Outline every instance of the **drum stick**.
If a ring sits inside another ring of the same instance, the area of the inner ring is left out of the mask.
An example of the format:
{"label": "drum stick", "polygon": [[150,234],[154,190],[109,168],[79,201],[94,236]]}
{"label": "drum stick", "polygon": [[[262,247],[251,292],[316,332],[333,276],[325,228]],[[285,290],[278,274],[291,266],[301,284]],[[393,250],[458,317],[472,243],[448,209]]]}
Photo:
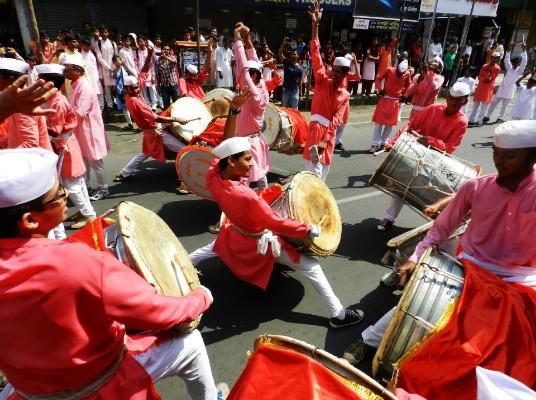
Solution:
{"label": "drum stick", "polygon": [[188,123],[198,120],[201,120],[201,117],[198,117],[193,119],[187,120],[187,124]]}
{"label": "drum stick", "polygon": [[212,102],[215,102],[217,100],[215,99],[211,99],[205,102],[204,103],[204,104],[208,104]]}
{"label": "drum stick", "polygon": [[318,224],[321,228],[322,227],[327,219],[327,215],[326,215],[322,216],[322,217]]}

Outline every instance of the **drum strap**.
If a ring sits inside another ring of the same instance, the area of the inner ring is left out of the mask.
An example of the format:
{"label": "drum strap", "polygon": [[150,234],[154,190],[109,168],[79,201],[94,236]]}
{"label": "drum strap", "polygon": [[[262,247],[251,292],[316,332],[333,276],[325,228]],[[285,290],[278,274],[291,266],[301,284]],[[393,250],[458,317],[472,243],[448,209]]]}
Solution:
{"label": "drum strap", "polygon": [[246,231],[242,229],[236,225],[235,224],[231,224],[231,227],[238,232],[243,235],[251,237],[260,237],[267,231],[266,229],[260,232],[256,233],[251,233]]}
{"label": "drum strap", "polygon": [[330,124],[330,120],[327,118],[319,114],[312,114],[310,120],[312,122],[316,122],[327,128]]}
{"label": "drum strap", "polygon": [[[69,151],[68,147],[64,144],[64,145],[60,147],[58,146],[56,149],[58,156],[57,169],[58,173],[61,173],[65,152]],[[62,141],[66,141],[74,134],[71,132],[67,132],[55,137],[51,137],[50,140],[54,143]]]}

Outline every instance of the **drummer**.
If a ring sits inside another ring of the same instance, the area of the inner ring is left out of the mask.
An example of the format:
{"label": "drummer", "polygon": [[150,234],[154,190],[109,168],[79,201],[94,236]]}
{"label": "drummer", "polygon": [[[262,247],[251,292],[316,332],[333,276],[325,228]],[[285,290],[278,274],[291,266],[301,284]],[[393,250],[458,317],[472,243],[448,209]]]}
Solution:
{"label": "drummer", "polygon": [[171,134],[161,129],[160,123],[171,123],[176,122],[180,124],[184,124],[188,121],[180,118],[162,116],[155,114],[145,102],[140,94],[141,90],[145,84],[145,79],[146,75],[142,72],[138,77],[128,76],[124,78],[124,83],[126,96],[125,101],[128,110],[132,118],[136,124],[143,132],[142,152],[134,156],[124,168],[120,172],[115,175],[114,182],[122,182],[132,177],[140,163],[151,157],[163,163],[166,163],[165,149],[175,153],[179,152],[186,145]]}
{"label": "drummer", "polygon": [[[422,111],[414,115],[409,121],[407,125],[401,128],[397,134],[386,146],[386,150],[390,150],[394,145],[399,136],[404,132],[409,131],[417,132],[421,137],[419,140],[423,145],[430,146],[442,151],[452,154],[460,144],[467,129],[468,121],[466,116],[461,110],[463,106],[467,103],[470,92],[470,88],[466,83],[458,82],[452,86],[447,95],[446,104],[434,104],[429,106]],[[404,203],[398,197],[392,196],[390,205],[385,212],[384,218],[377,226],[377,231],[386,231],[391,228]]]}
{"label": "drummer", "polygon": [[311,122],[309,126],[309,130],[304,148],[303,157],[305,161],[305,169],[316,174],[324,181],[327,177],[333,157],[336,133],[337,128],[345,123],[345,114],[349,108],[349,93],[346,89],[346,79],[350,71],[351,61],[344,57],[336,57],[333,64],[332,77],[328,78],[320,53],[320,44],[318,36],[318,29],[322,16],[319,1],[315,1],[308,12],[312,22],[311,56],[315,82],[315,90],[312,98],[311,115]]}
{"label": "drummer", "polygon": [[[245,184],[253,163],[250,139],[243,137],[234,137],[225,140],[212,151],[217,158],[212,162],[207,175],[207,187],[230,222],[222,225],[216,240],[190,254],[191,260],[194,265],[208,258],[219,257],[237,277],[262,289],[266,289],[275,263],[283,264],[301,273],[309,279],[324,302],[328,307],[330,315],[330,327],[339,328],[362,322],[364,311],[343,307],[324,274],[320,265],[314,258],[299,253],[297,249],[281,239],[280,235],[299,239],[308,236],[313,238],[320,236],[320,226],[303,224],[282,217],[272,210],[262,198]],[[226,130],[237,116],[230,114],[226,124]]]}
{"label": "drummer", "polygon": [[202,100],[205,95],[202,86],[210,74],[213,49],[217,47],[217,41],[210,39],[207,48],[207,53],[202,71],[199,73],[198,67],[192,64],[186,65],[185,75],[179,79],[179,89],[181,97],[193,97]]}
{"label": "drummer", "polygon": [[[471,219],[460,241],[460,247],[463,251],[457,256],[461,260],[467,260],[511,283],[517,283],[536,290],[536,247],[534,243],[534,233],[536,229],[536,173],[534,169],[536,162],[536,121],[528,120],[518,120],[505,123],[496,128],[493,139],[493,159],[497,172],[473,179],[465,183],[435,221],[427,235],[418,245],[409,260],[400,266],[398,273],[402,281],[413,271],[418,260],[429,246],[440,247],[460,225],[467,214],[471,211]],[[394,308],[382,317],[376,324],[367,328],[362,334],[362,338],[348,350],[353,354],[354,362],[358,364],[370,347],[377,348],[394,312]]]}
{"label": "drummer", "polygon": [[[56,174],[57,156],[49,150],[33,149],[0,150],[0,296],[2,303],[0,310],[0,367],[10,383],[0,395],[4,399],[16,389],[15,398],[44,398],[155,399],[159,398],[152,383],[164,377],[182,376],[193,399],[215,400],[217,394],[206,349],[199,331],[183,334],[173,329],[176,325],[193,320],[209,308],[213,300],[209,290],[202,287],[183,297],[162,296],[141,277],[105,251],[99,252],[84,244],[50,240],[46,238],[50,229],[63,221],[67,213],[66,201],[67,191],[58,181]],[[138,331],[164,331],[154,335],[126,336],[125,326]]]}

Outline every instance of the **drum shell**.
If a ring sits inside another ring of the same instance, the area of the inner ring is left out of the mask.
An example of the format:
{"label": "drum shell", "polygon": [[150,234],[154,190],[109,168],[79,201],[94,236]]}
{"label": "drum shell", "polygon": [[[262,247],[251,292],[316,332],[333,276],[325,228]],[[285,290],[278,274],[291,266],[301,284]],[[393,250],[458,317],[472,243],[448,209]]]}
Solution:
{"label": "drum shell", "polygon": [[184,148],[178,153],[175,164],[178,177],[192,193],[204,199],[215,201],[206,184],[206,179],[211,163],[215,157],[212,153],[212,147],[208,146],[195,145],[191,145]]}
{"label": "drum shell", "polygon": [[202,101],[192,97],[182,97],[175,101],[171,106],[171,117],[189,120],[191,121],[186,124],[171,123],[169,131],[180,140],[187,144],[195,137],[203,133],[213,118]]}
{"label": "drum shell", "polygon": [[264,126],[262,132],[265,137],[266,143],[271,150],[274,149],[277,143],[281,129],[281,117],[280,113],[278,109],[275,105],[271,103],[267,103],[264,116]]}

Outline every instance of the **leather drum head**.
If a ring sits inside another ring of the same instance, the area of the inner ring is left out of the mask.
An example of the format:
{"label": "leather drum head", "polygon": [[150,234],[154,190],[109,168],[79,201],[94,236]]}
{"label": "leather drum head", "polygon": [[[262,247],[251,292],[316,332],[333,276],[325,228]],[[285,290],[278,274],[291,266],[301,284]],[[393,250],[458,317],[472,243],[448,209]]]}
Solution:
{"label": "leather drum head", "polygon": [[224,98],[226,97],[231,99],[234,98],[235,94],[234,92],[228,89],[221,88],[217,88],[212,90],[205,95],[202,100],[208,110],[213,118],[222,117],[226,117],[229,112],[229,102]]}
{"label": "leather drum head", "polygon": [[276,145],[280,130],[281,130],[281,117],[278,109],[275,105],[271,103],[267,103],[265,111],[264,118],[265,126],[262,133],[264,134],[267,145],[271,148]]}
{"label": "leather drum head", "polygon": [[[184,296],[200,286],[198,275],[190,260],[189,255],[173,232],[163,220],[155,213],[141,206],[131,202],[121,202],[117,209],[119,230],[126,249],[136,271],[161,294],[171,296]],[[193,329],[192,325],[195,321],[183,327],[188,330]]]}
{"label": "leather drum head", "polygon": [[320,225],[321,231],[321,235],[313,240],[307,238],[305,242],[310,241],[310,250],[319,255],[326,256],[334,253],[340,242],[342,231],[342,223],[338,207],[335,198],[325,183],[318,177],[314,174],[309,172],[300,172],[293,177],[290,185],[289,196],[289,202],[291,209],[291,216],[293,220],[303,223]]}
{"label": "leather drum head", "polygon": [[202,198],[215,201],[207,187],[206,182],[206,177],[211,163],[215,157],[212,153],[212,148],[210,147],[195,145],[191,145],[182,149],[177,156],[176,163],[176,170],[179,178],[187,187],[193,193]]}
{"label": "leather drum head", "polygon": [[212,117],[202,101],[192,97],[183,97],[174,102],[171,106],[171,117],[192,120],[188,124],[181,125],[177,123],[173,123],[171,128],[174,134],[187,143],[195,136],[197,136],[204,132],[212,119]]}

